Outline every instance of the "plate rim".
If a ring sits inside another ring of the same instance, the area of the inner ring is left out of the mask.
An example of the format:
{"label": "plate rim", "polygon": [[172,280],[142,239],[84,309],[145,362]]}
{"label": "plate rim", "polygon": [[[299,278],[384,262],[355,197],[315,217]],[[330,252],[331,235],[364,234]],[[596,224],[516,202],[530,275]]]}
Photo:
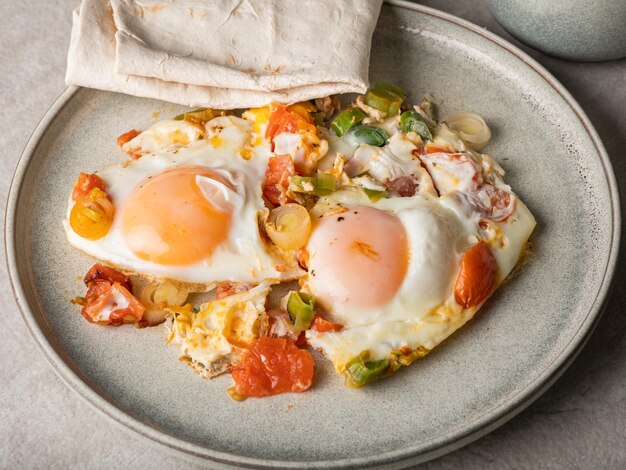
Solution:
{"label": "plate rim", "polygon": [[402,0],[385,0],[386,4],[407,9],[437,18],[461,27],[490,41],[522,61],[546,81],[548,86],[558,93],[579,120],[597,151],[607,184],[611,204],[612,226],[609,254],[599,288],[587,315],[554,360],[539,373],[524,387],[502,404],[483,413],[470,422],[453,428],[442,434],[416,445],[379,454],[375,458],[367,457],[297,462],[247,457],[215,450],[187,441],[155,427],[120,409],[109,399],[99,393],[88,384],[90,379],[68,363],[50,342],[43,327],[29,306],[28,297],[22,284],[17,263],[15,214],[22,189],[22,183],[33,155],[50,124],[81,88],[71,85],[57,98],[37,125],[25,146],[11,180],[4,219],[6,260],[11,287],[22,319],[40,351],[64,383],[103,416],[120,428],[147,443],[176,456],[206,464],[210,462],[227,466],[296,468],[398,465],[408,465],[431,460],[464,446],[497,428],[529,406],[555,382],[575,359],[586,343],[602,315],[609,294],[617,263],[621,230],[621,217],[618,188],[610,159],[593,125],[578,103],[559,81],[532,57],[501,37],[464,19],[432,8]]}

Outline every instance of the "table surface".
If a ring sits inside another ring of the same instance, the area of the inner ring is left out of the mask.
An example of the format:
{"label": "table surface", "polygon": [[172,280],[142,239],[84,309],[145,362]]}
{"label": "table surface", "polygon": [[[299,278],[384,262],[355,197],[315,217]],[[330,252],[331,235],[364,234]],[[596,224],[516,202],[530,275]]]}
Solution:
{"label": "table surface", "polygon": [[[622,307],[626,302],[626,251],[622,245],[613,291],[603,318],[581,354],[555,385],[525,411],[489,435],[455,452],[423,465],[424,468],[444,469],[451,468],[626,468],[626,316]],[[0,468],[67,467],[94,468],[159,468],[196,467],[124,432],[90,407],[64,385],[38,350],[21,319],[12,295],[3,250],[0,255],[0,324],[9,325],[0,344]],[[0,2],[0,16],[12,26],[0,28],[0,157],[3,161],[0,176],[0,209],[4,212],[12,172],[31,133],[52,102],[65,88],[64,75],[71,23],[71,12],[79,0]],[[525,50],[556,76],[578,101],[596,127],[612,161],[620,188],[626,185],[626,59],[592,64],[569,62],[549,57],[519,44],[498,25],[481,0],[427,0],[420,3],[457,15],[498,34]],[[621,202],[624,206],[626,190],[622,190]]]}

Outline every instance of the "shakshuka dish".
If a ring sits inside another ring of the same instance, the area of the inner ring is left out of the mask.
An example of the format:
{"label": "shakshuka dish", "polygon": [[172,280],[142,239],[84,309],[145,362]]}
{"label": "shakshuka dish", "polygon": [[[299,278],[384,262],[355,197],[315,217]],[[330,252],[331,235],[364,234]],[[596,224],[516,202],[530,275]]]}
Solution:
{"label": "shakshuka dish", "polygon": [[[487,123],[478,115],[461,111],[439,118],[437,101],[429,95],[413,107],[406,102],[406,92],[393,84],[379,82],[343,110],[335,96],[287,105],[275,103],[241,112],[200,109],[118,136],[118,144],[128,157],[118,165],[79,175],[70,195],[64,226],[70,244],[98,261],[83,278],[88,292],[77,300],[87,321],[101,325],[135,324],[145,328],[165,323],[168,344],[178,347],[185,362],[205,379],[231,372],[234,384],[228,391],[235,400],[308,390],[314,382],[313,348],[322,352],[350,388],[366,386],[421,358],[473,317],[477,311],[522,260],[536,222],[526,206],[503,180],[504,171],[492,157],[481,152],[492,136]],[[270,308],[269,297],[274,286],[290,281],[292,289]],[[200,302],[197,293],[213,293]]]}

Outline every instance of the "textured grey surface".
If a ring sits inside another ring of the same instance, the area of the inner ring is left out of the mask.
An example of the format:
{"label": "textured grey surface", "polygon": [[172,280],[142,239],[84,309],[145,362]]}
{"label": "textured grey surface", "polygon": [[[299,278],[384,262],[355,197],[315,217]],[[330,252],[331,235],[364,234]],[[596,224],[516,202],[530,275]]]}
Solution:
{"label": "textured grey surface", "polygon": [[626,57],[626,1],[606,0],[486,0],[490,10],[500,24],[516,37],[528,45],[555,56],[573,60],[599,61]]}
{"label": "textured grey surface", "polygon": [[[436,468],[468,467],[473,468],[535,468],[539,466],[554,468],[591,467],[617,468],[625,466],[626,392],[626,321],[620,311],[626,294],[621,284],[624,268],[619,265],[615,290],[604,318],[582,354],[562,379],[537,402],[515,419],[481,440],[427,465]],[[19,318],[6,279],[6,273],[2,272],[3,295],[0,313],[2,324],[15,326],[5,329],[5,340],[0,344],[2,388],[0,392],[0,435],[4,438],[0,454],[0,466],[112,467],[137,468],[150,465],[162,468],[174,468],[184,463],[127,436],[77,399],[74,393],[66,389],[35,348]],[[0,31],[0,47],[3,57],[1,88],[3,131],[0,135],[4,161],[4,171],[1,176],[3,207],[11,171],[31,130],[50,103],[63,88],[62,78],[72,2],[35,8],[26,1],[23,5],[0,4],[0,12],[4,18],[14,17],[13,29]],[[626,61],[588,65],[563,62],[533,54],[557,76],[581,103],[598,129],[612,158],[619,180],[626,179],[623,150],[626,146],[626,119],[622,112],[626,99],[623,83],[626,73]],[[501,33],[482,5],[452,2],[429,2],[430,6],[447,10]],[[42,27],[52,23],[56,28]]]}

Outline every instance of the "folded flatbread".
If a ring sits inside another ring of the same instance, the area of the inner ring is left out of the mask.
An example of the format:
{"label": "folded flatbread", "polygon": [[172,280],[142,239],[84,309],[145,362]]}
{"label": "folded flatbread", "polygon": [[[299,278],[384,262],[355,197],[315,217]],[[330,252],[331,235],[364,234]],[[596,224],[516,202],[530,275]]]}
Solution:
{"label": "folded flatbread", "polygon": [[120,92],[194,106],[205,106],[226,109],[259,106],[275,101],[289,103],[341,93],[366,91],[371,40],[382,0],[83,0],[81,6],[74,11],[72,35],[68,56],[66,83]]}

